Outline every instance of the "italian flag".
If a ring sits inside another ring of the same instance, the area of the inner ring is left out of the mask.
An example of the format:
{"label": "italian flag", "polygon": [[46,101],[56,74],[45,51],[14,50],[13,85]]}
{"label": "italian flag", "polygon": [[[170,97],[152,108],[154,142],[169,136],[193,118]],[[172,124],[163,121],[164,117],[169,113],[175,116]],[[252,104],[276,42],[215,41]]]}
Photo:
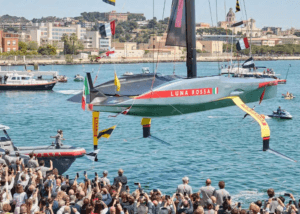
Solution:
{"label": "italian flag", "polygon": [[216,88],[213,88],[213,94],[218,94],[219,91],[217,86]]}
{"label": "italian flag", "polygon": [[83,88],[82,103],[82,108],[85,112],[86,104],[86,96],[90,94],[89,92],[88,83],[87,77],[85,77],[84,85]]}

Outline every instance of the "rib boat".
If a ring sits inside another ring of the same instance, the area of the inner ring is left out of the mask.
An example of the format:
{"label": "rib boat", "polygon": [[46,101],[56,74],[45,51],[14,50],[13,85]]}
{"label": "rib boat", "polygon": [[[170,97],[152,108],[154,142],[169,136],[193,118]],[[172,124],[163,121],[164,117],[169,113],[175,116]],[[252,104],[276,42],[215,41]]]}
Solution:
{"label": "rib boat", "polygon": [[60,148],[56,148],[54,144],[43,146],[33,146],[19,147],[15,146],[8,134],[7,131],[9,128],[8,126],[0,125],[0,147],[3,153],[5,149],[9,150],[11,155],[14,156],[17,151],[23,159],[24,158],[25,165],[29,159],[27,154],[33,153],[38,160],[38,161],[43,160],[45,161],[45,166],[50,167],[50,159],[53,163],[53,168],[57,168],[59,173],[62,174],[67,171],[76,159],[85,156],[86,152],[84,148],[76,147],[65,145]]}

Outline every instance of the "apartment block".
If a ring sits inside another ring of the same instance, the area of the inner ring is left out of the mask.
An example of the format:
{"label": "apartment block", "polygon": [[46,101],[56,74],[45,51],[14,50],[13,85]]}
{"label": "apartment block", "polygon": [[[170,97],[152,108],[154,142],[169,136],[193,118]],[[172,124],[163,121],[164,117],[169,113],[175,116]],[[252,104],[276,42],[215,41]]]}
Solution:
{"label": "apartment block", "polygon": [[3,52],[16,51],[18,50],[18,44],[19,36],[18,34],[8,33],[2,33],[2,39],[1,37],[2,43],[2,50]]}

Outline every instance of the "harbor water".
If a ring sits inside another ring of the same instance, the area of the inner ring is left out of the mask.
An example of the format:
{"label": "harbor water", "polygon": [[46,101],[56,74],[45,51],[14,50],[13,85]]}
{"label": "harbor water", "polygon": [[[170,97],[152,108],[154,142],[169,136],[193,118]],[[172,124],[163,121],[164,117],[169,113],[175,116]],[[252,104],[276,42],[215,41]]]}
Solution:
{"label": "harbor water", "polygon": [[[139,182],[148,190],[158,188],[164,193],[172,194],[183,177],[188,176],[194,192],[204,185],[207,178],[212,179],[212,185],[216,187],[220,180],[226,181],[226,188],[231,194],[235,201],[239,200],[246,204],[258,199],[265,200],[267,188],[274,188],[277,195],[286,192],[293,193],[298,200],[300,196],[300,185],[297,180],[300,173],[299,163],[300,159],[299,133],[300,111],[300,75],[298,71],[300,61],[269,61],[265,62],[257,62],[257,66],[266,66],[274,69],[276,73],[281,74],[281,78],[285,78],[289,64],[291,66],[286,85],[279,85],[276,99],[264,100],[260,106],[256,103],[249,103],[250,107],[256,106],[255,110],[261,114],[269,115],[280,106],[292,114],[294,119],[287,121],[272,119],[267,120],[271,130],[270,147],[298,161],[294,163],[276,156],[267,152],[262,152],[262,141],[259,126],[250,116],[243,120],[244,113],[237,106],[186,115],[152,119],[151,134],[169,143],[170,145],[142,138],[141,118],[121,115],[115,118],[109,118],[110,113],[100,113],[99,130],[118,125],[110,139],[99,139],[100,150],[99,162],[93,163],[84,157],[77,160],[65,174],[74,177],[76,172],[80,172],[83,178],[83,170],[87,170],[91,179],[96,171],[101,174],[103,170],[108,170],[110,181],[117,175],[117,169],[123,168],[128,179],[129,188],[134,189],[134,182]],[[143,67],[149,67],[151,72],[157,66],[152,64],[118,64],[116,65],[71,65],[41,66],[39,70],[58,70],[61,75],[65,75],[69,78],[68,83],[59,83],[54,87],[54,91],[44,92],[0,92],[0,124],[10,126],[9,134],[16,146],[50,145],[53,140],[49,137],[56,134],[57,129],[63,129],[65,139],[64,144],[72,145],[85,148],[88,152],[93,149],[92,134],[92,112],[81,110],[81,105],[68,102],[70,96],[59,92],[69,90],[82,90],[83,82],[73,82],[74,74],[84,75],[89,70],[94,78],[99,71],[97,84],[113,79],[115,70],[119,77],[126,72],[140,73]],[[169,75],[174,72],[179,75],[186,75],[185,63],[160,63],[157,67],[158,73]],[[198,76],[215,75],[219,73],[218,66],[222,64],[203,62],[198,64]],[[289,91],[297,97],[293,100],[285,100],[280,95]],[[10,70],[24,70],[20,67],[10,67]],[[2,66],[2,70],[9,69]]]}

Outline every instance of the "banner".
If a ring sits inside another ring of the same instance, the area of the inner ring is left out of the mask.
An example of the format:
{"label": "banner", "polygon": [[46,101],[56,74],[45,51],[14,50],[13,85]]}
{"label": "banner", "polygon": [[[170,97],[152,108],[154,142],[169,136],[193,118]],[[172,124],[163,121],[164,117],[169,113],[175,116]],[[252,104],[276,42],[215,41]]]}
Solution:
{"label": "banner", "polygon": [[100,112],[93,112],[93,139],[94,149],[97,149],[98,145],[98,140],[97,135],[98,137],[99,124],[99,120]]}

